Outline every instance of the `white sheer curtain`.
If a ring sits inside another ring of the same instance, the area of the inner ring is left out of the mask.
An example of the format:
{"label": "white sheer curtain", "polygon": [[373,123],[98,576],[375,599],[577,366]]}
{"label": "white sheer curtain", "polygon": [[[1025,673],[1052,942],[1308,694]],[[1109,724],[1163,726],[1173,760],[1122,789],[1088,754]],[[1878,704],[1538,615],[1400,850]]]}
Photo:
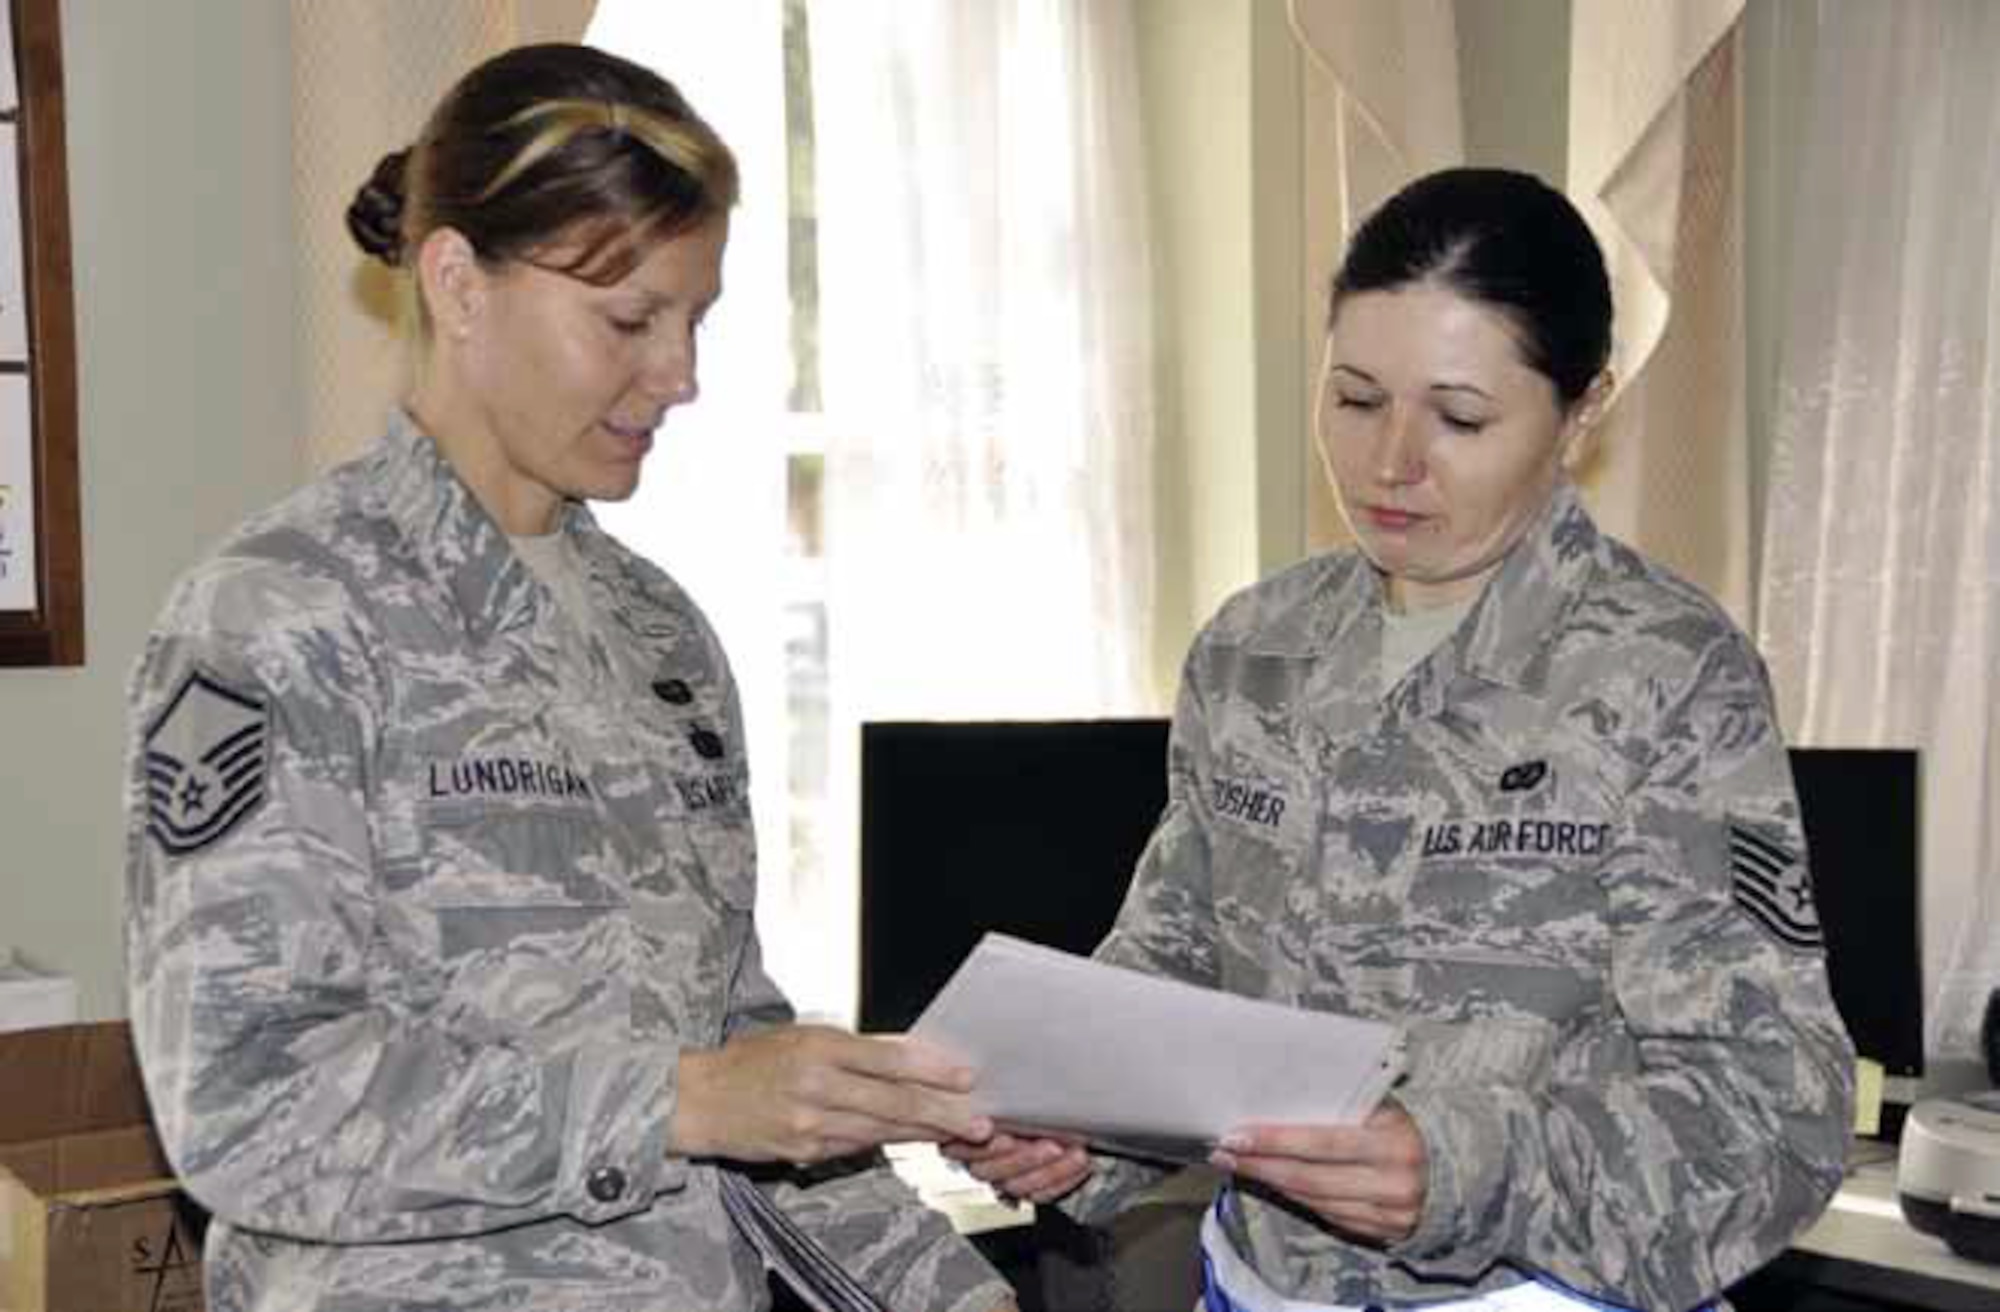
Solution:
{"label": "white sheer curtain", "polygon": [[1105,716],[1149,711],[1146,672],[1152,608],[1153,402],[1149,260],[1132,6],[1121,0],[964,0],[958,4],[839,0],[811,6],[824,403],[829,431],[826,480],[832,817],[830,896],[819,921],[842,956],[826,964],[852,997],[857,724],[869,719]]}
{"label": "white sheer curtain", "polygon": [[1985,992],[2000,983],[2000,174],[1992,166],[2000,128],[2000,7],[1980,0],[1938,0],[1921,6],[1844,4],[1792,7],[1814,45],[1803,150],[1789,219],[1790,261],[1765,541],[1760,631],[1788,726],[1803,743],[1921,747],[1925,958],[1929,1051],[1960,1056],[1972,1051]]}
{"label": "white sheer curtain", "polygon": [[789,295],[787,283],[788,170],[781,0],[598,0],[586,41],[657,70],[712,124],[737,156],[742,185],[724,265],[724,294],[705,324],[701,340],[700,399],[670,414],[636,497],[626,503],[596,507],[597,516],[612,532],[675,576],[715,624],[728,652],[744,706],[760,861],[759,926],[774,975],[797,997],[809,990],[814,954],[810,929],[796,912],[790,838],[793,805],[787,771],[786,673],[783,658]]}

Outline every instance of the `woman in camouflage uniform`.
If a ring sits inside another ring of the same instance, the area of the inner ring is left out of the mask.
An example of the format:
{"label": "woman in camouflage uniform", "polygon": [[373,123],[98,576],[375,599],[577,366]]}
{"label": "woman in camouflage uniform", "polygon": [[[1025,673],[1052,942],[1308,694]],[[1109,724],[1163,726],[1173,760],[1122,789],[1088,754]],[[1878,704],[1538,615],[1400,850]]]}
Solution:
{"label": "woman in camouflage uniform", "polygon": [[406,272],[420,349],[416,382],[380,445],[243,526],[174,589],[134,677],[127,971],[134,1031],[164,1145],[190,1192],[215,1215],[206,1246],[210,1309],[757,1309],[768,1301],[762,1262],[724,1208],[725,1170],[752,1161],[826,1165],[766,1181],[781,1208],[881,1298],[901,1308],[1011,1309],[1011,1293],[971,1248],[874,1160],[846,1160],[885,1141],[987,1133],[965,1102],[966,1073],[919,1047],[797,1024],[761,965],[753,920],[755,877],[739,701],[714,631],[674,581],[599,530],[583,502],[630,496],[664,415],[694,398],[696,330],[716,296],[737,175],[729,151],[669,85],[647,70],[579,46],[513,50],[473,71],[441,102],[414,148],[386,158],[349,215],[363,248]]}
{"label": "woman in camouflage uniform", "polygon": [[[1407,1076],[1363,1126],[1244,1126],[1218,1143],[1212,1160],[1230,1182],[1203,1225],[1208,1307],[1696,1308],[1772,1257],[1819,1212],[1842,1176],[1853,1054],[1829,996],[1793,784],[1759,656],[1710,598],[1597,531],[1564,474],[1565,457],[1607,400],[1612,301],[1601,255],[1583,220],[1560,194],[1524,174],[1468,168],[1419,179],[1363,224],[1333,285],[1318,423],[1320,449],[1356,545],[1303,563],[1232,597],[1197,639],[1186,664],[1170,752],[1170,800],[1101,958],[1257,997],[1397,1022],[1408,1032]],[[1155,1172],[1053,1141],[999,1137],[948,1151],[1009,1192],[1101,1218]]]}

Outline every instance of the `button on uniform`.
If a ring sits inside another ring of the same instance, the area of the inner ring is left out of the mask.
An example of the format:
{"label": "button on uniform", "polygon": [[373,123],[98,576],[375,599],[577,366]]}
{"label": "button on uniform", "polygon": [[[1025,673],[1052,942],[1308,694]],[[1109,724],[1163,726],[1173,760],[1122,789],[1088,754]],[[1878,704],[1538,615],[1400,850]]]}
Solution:
{"label": "button on uniform", "polygon": [[725,748],[723,740],[717,733],[705,728],[699,728],[690,733],[690,741],[695,750],[702,758],[712,760],[717,759],[723,755]]}
{"label": "button on uniform", "polygon": [[616,1202],[625,1194],[628,1182],[624,1171],[612,1166],[600,1166],[591,1170],[586,1179],[586,1190],[593,1200],[607,1204]]}
{"label": "button on uniform", "polygon": [[669,678],[655,681],[651,685],[652,691],[664,702],[671,705],[682,706],[689,704],[693,697],[691,688],[685,680],[678,678]]}

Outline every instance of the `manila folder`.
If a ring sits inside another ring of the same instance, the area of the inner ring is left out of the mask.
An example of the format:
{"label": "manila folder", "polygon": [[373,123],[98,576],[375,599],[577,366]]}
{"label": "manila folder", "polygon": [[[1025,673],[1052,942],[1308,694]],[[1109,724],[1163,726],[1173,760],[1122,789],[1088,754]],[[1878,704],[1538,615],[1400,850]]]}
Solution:
{"label": "manila folder", "polygon": [[1401,1069],[1402,1036],[1394,1025],[1248,998],[1105,964],[1001,934],[987,933],[909,1031],[966,1061],[976,1072],[974,1103],[1004,1127],[1080,1137],[1112,1151],[1183,1161],[1201,1160],[1223,1134],[1250,1123],[1356,1124],[1373,1109]]}

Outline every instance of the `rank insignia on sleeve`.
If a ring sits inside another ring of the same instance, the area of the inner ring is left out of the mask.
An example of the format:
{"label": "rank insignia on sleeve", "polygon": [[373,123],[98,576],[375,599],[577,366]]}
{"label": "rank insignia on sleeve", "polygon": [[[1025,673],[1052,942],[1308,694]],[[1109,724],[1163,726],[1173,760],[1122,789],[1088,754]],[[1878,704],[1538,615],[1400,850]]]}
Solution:
{"label": "rank insignia on sleeve", "polygon": [[1733,900],[1757,924],[1781,942],[1798,949],[1819,949],[1824,943],[1805,862],[1778,839],[1751,824],[1732,820],[1728,826]]}
{"label": "rank insignia on sleeve", "polygon": [[269,739],[266,702],[257,695],[224,685],[197,669],[186,674],[146,733],[143,743],[149,834],[171,857],[195,853],[217,842],[260,806],[265,797]]}

